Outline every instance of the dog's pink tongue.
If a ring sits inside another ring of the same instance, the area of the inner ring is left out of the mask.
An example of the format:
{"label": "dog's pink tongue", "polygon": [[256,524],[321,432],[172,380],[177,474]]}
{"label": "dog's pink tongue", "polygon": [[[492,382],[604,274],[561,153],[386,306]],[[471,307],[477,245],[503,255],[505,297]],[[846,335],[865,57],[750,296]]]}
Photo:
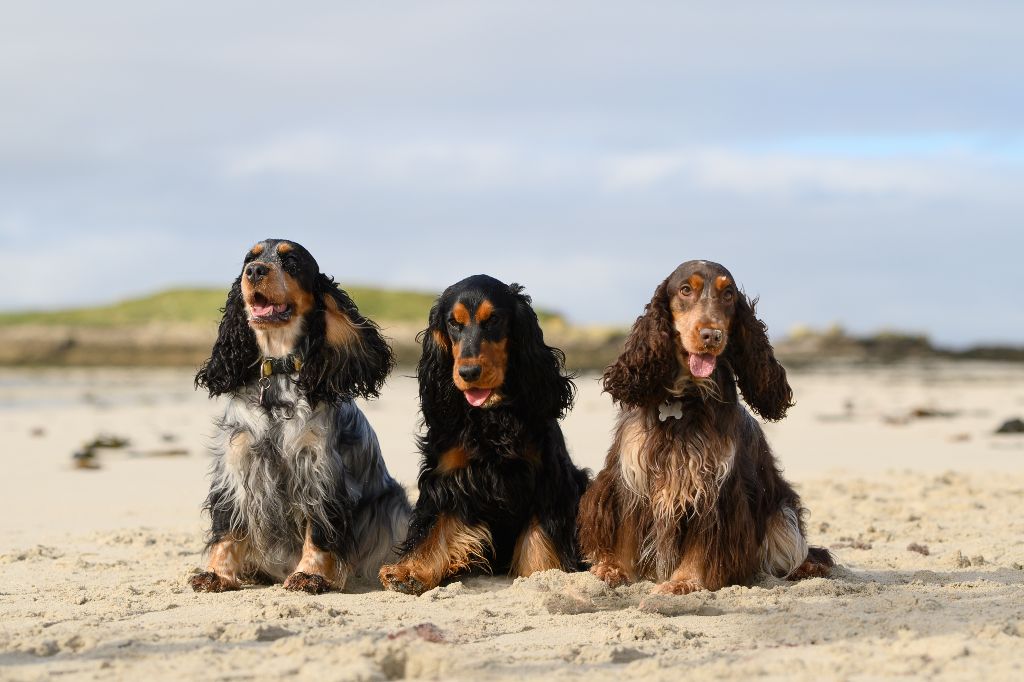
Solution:
{"label": "dog's pink tongue", "polygon": [[716,364],[716,357],[711,354],[689,354],[689,368],[692,375],[703,378],[710,376],[714,369]]}
{"label": "dog's pink tongue", "polygon": [[289,305],[283,304],[274,305],[274,304],[263,306],[256,304],[252,306],[253,315],[257,317],[265,317],[274,314],[280,314],[286,311]]}
{"label": "dog's pink tongue", "polygon": [[474,407],[482,405],[490,396],[492,392],[492,389],[469,389],[464,392],[467,401]]}

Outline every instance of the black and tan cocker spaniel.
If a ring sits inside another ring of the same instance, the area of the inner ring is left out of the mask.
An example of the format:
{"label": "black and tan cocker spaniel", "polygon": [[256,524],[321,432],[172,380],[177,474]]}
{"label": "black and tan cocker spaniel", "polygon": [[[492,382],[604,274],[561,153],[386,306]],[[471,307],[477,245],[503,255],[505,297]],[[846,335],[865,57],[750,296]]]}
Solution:
{"label": "black and tan cocker spaniel", "polygon": [[210,491],[205,505],[211,517],[208,569],[190,579],[195,591],[219,592],[239,588],[242,582],[283,582],[286,588],[314,593],[343,588],[351,573],[373,578],[383,563],[394,559],[396,547],[405,539],[410,509],[403,489],[387,472],[375,433],[353,400],[355,396],[376,397],[394,363],[391,350],[374,323],[361,315],[351,298],[320,270],[312,255],[296,242],[268,238],[247,251],[241,273],[230,290],[212,354],[196,375],[196,386],[207,388],[211,396],[227,395],[224,413],[219,420]]}
{"label": "black and tan cocker spaniel", "polygon": [[604,373],[603,385],[620,407],[614,439],[605,464],[581,502],[578,524],[581,547],[593,573],[611,585],[644,579],[657,581],[656,592],[678,594],[748,582],[760,572],[793,579],[827,574],[834,563],[826,550],[808,546],[803,519],[805,511],[797,494],[783,477],[758,421],[740,404],[740,395],[754,411],[767,420],[780,420],[793,402],[785,370],[774,356],[765,325],[755,316],[754,304],[740,292],[732,275],[721,265],[706,261],[685,262],[658,286],[643,315],[635,322],[620,358]]}
{"label": "black and tan cocker spaniel", "polygon": [[463,280],[445,290],[430,312],[429,327],[422,333],[423,354],[418,366],[420,404],[426,432],[419,440],[422,457],[418,497],[401,560],[380,570],[381,583],[388,589],[417,595],[436,586],[444,579],[474,567],[521,576],[548,569],[574,570],[578,564],[575,522],[579,499],[587,484],[587,475],[571,462],[558,421],[571,407],[576,387],[565,372],[562,352],[546,345],[536,315],[520,285],[507,285],[489,276],[477,275]]}

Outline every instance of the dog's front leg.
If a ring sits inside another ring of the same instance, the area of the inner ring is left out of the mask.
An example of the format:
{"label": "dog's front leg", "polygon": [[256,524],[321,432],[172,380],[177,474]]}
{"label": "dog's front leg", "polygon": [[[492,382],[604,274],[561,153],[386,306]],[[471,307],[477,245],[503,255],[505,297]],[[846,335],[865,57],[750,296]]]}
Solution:
{"label": "dog's front leg", "polygon": [[385,589],[418,595],[437,586],[445,578],[470,568],[474,565],[489,566],[487,558],[492,543],[491,534],[487,527],[481,524],[469,525],[451,514],[441,514],[423,540],[403,556],[398,563],[382,567],[378,575]]}
{"label": "dog's front leg", "polygon": [[704,564],[707,560],[704,546],[699,548],[696,543],[691,541],[685,546],[680,562],[667,581],[657,584],[651,591],[655,594],[684,594],[705,589],[716,589],[722,585],[708,586],[704,578]]}
{"label": "dog's front leg", "polygon": [[612,588],[635,581],[638,577],[636,565],[640,546],[638,536],[637,521],[631,516],[625,519],[626,522],[617,527],[615,532],[613,549],[597,555],[589,571]]}
{"label": "dog's front leg", "polygon": [[318,547],[312,536],[312,522],[307,520],[304,544],[301,558],[293,573],[284,582],[285,589],[313,594],[319,594],[332,590],[343,590],[347,580],[349,572],[347,565],[332,552]]}
{"label": "dog's front leg", "polygon": [[244,540],[240,540],[232,535],[227,535],[211,546],[207,571],[192,576],[189,582],[195,592],[220,592],[238,590],[241,586],[241,577],[246,571],[249,550],[248,543]]}
{"label": "dog's front leg", "polygon": [[511,565],[511,573],[517,576],[526,577],[536,572],[554,569],[563,569],[563,561],[550,536],[545,530],[538,519],[534,517],[518,537],[514,549]]}
{"label": "dog's front leg", "polygon": [[653,593],[670,594],[685,594],[700,590],[714,591],[726,586],[746,582],[757,572],[759,560],[758,544],[755,536],[753,516],[747,503],[737,495],[732,498],[737,502],[721,506],[729,510],[728,514],[705,513],[687,528],[678,565],[667,581],[655,586]]}
{"label": "dog's front leg", "polygon": [[591,564],[590,572],[613,588],[632,581],[636,578],[634,568],[639,550],[637,535],[638,520],[619,504],[618,480],[613,472],[607,468],[602,470],[580,499],[578,517],[578,533],[581,550],[586,560]]}

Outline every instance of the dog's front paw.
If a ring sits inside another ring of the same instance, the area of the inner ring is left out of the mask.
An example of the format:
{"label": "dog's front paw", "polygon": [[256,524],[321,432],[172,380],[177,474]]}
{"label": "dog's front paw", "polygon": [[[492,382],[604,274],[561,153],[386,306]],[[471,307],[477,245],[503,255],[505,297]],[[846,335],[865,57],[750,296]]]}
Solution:
{"label": "dog's front paw", "polygon": [[384,565],[379,572],[379,578],[384,588],[390,590],[412,595],[420,595],[428,589],[426,585],[412,573],[408,566],[402,564]]}
{"label": "dog's front paw", "polygon": [[210,592],[217,593],[236,590],[240,589],[240,584],[234,580],[230,580],[211,571],[206,571],[193,576],[189,579],[189,584],[195,592]]}
{"label": "dog's front paw", "polygon": [[300,591],[315,595],[322,594],[331,590],[332,586],[326,578],[320,575],[301,572],[296,572],[287,578],[283,585],[285,589],[293,591]]}
{"label": "dog's front paw", "polygon": [[652,590],[652,594],[673,595],[683,595],[704,589],[703,585],[698,580],[692,579],[686,580],[670,580],[656,585]]}
{"label": "dog's front paw", "polygon": [[609,587],[614,588],[618,587],[628,582],[628,577],[624,571],[616,565],[609,563],[601,562],[591,567],[590,572],[598,578],[606,583]]}
{"label": "dog's front paw", "polygon": [[830,576],[832,568],[831,566],[809,559],[787,576],[787,580],[794,581],[817,577],[826,578]]}

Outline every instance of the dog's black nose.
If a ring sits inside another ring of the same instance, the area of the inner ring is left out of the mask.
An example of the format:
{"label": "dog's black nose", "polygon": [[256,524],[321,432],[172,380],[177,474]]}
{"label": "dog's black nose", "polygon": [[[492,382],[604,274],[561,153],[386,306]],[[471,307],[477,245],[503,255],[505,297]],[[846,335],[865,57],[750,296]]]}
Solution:
{"label": "dog's black nose", "polygon": [[258,263],[254,263],[248,265],[245,269],[245,273],[246,277],[252,284],[256,284],[266,276],[268,272],[267,266]]}
{"label": "dog's black nose", "polygon": [[481,365],[462,365],[459,369],[459,374],[462,379],[468,382],[476,381],[481,375]]}
{"label": "dog's black nose", "polygon": [[723,334],[722,330],[709,328],[702,328],[698,331],[702,342],[705,346],[712,346],[712,347],[720,345],[723,339]]}

